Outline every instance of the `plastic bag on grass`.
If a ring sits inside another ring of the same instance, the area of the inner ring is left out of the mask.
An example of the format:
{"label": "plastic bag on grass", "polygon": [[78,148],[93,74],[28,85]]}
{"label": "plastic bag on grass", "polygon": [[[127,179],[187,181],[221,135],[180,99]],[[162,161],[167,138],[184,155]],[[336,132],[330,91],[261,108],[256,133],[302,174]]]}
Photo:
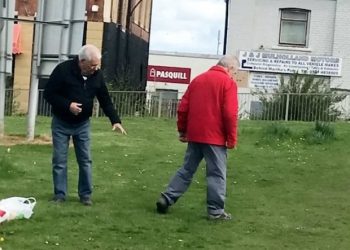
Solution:
{"label": "plastic bag on grass", "polygon": [[0,223],[16,219],[22,219],[24,218],[29,219],[33,213],[33,210],[36,204],[36,199],[33,197],[26,198],[22,197],[13,197],[9,198],[0,200]]}

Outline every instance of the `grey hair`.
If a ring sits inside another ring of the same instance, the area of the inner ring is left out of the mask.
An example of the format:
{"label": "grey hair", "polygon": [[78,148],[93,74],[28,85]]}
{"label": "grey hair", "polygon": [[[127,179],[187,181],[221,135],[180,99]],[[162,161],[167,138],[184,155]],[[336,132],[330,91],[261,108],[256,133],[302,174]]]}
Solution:
{"label": "grey hair", "polygon": [[229,55],[225,55],[218,61],[217,65],[227,68],[234,67],[236,69],[238,68],[239,62],[238,58],[235,56]]}
{"label": "grey hair", "polygon": [[78,55],[79,60],[85,60],[90,61],[94,58],[101,59],[101,53],[99,49],[95,46],[90,44],[86,44],[88,45],[85,45],[79,50]]}

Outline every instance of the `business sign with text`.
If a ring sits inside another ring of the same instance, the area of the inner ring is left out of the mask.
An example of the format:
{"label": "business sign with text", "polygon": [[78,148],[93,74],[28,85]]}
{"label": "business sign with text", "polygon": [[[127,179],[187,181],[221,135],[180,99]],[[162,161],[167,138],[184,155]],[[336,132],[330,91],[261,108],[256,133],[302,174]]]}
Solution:
{"label": "business sign with text", "polygon": [[250,86],[254,88],[263,89],[272,89],[276,88],[280,85],[280,81],[278,75],[274,74],[257,72],[252,72],[254,73],[250,74]]}
{"label": "business sign with text", "polygon": [[276,53],[265,51],[240,51],[239,55],[240,65],[240,70],[253,71],[264,72],[287,73],[291,74],[294,73],[315,75],[326,76],[341,76],[342,60],[341,58],[328,56],[318,56],[298,54],[294,54]]}
{"label": "business sign with text", "polygon": [[191,75],[191,68],[173,67],[164,66],[148,65],[147,76],[147,81],[162,82],[177,83],[184,84],[188,84],[190,83]]}

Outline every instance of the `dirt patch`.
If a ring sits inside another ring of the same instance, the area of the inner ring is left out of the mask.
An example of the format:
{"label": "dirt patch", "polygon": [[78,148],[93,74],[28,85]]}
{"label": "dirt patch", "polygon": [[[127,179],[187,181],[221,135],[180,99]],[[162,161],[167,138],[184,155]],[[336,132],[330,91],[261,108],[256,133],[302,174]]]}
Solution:
{"label": "dirt patch", "polygon": [[47,135],[43,135],[35,136],[34,140],[28,141],[25,135],[5,135],[2,137],[0,137],[0,146],[10,146],[27,144],[42,145],[48,145],[52,143],[52,139],[51,137]]}

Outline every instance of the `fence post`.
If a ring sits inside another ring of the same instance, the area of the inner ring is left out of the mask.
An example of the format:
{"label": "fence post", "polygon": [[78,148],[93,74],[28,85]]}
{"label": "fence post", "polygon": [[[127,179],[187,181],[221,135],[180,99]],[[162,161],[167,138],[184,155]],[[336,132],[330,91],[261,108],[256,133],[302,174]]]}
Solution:
{"label": "fence post", "polygon": [[288,113],[289,110],[289,93],[287,93],[286,104],[285,117],[285,121],[289,121],[288,120],[289,111]]}
{"label": "fence post", "polygon": [[162,117],[161,116],[162,106],[163,93],[161,91],[159,94],[158,109],[158,118]]}
{"label": "fence post", "polygon": [[95,117],[98,118],[99,117],[99,113],[100,107],[99,103],[95,98]]}

